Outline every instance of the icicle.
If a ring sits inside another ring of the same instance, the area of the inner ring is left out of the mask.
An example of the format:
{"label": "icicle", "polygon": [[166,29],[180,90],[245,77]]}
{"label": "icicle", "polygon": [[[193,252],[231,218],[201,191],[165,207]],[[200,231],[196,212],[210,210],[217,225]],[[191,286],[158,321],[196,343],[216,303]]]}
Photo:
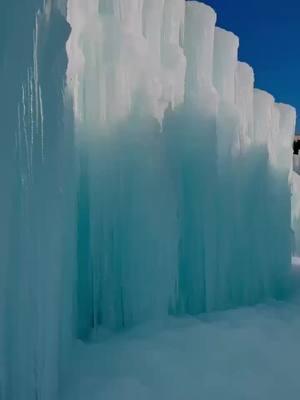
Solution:
{"label": "icicle", "polygon": [[45,161],[44,142],[44,117],[43,104],[41,91],[41,87],[39,86],[38,90],[39,94],[38,98],[40,113],[40,118],[41,124],[40,128],[41,142],[41,153],[43,163]]}

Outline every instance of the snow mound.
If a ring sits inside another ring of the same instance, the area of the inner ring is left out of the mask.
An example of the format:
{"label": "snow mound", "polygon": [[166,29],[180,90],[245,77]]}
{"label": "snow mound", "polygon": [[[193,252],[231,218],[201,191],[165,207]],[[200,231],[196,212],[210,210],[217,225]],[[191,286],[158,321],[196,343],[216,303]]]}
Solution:
{"label": "snow mound", "polygon": [[293,303],[282,303],[276,302],[247,309],[209,314],[202,318],[194,318],[170,319],[166,322],[142,325],[124,334],[113,334],[103,331],[98,332],[98,343],[88,345],[78,342],[74,354],[73,365],[62,400],[147,400],[163,400],[167,399],[178,400],[220,400],[267,400],[298,399],[300,391],[299,371],[300,355],[299,335],[300,325],[300,302],[297,298]]}

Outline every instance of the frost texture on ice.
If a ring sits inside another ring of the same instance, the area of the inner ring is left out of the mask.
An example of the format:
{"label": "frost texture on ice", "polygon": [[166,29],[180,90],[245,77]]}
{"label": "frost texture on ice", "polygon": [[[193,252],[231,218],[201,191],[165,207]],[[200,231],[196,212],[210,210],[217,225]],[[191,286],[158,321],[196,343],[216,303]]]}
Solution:
{"label": "frost texture on ice", "polygon": [[[0,246],[0,398],[6,400],[52,400],[57,394],[72,340],[76,337],[87,340],[100,328],[122,329],[143,321],[166,318],[170,314],[194,314],[256,303],[270,297],[281,298],[288,292],[290,284],[291,231],[290,224],[291,144],[295,126],[295,112],[292,107],[276,104],[272,96],[254,88],[254,75],[251,67],[238,61],[238,37],[215,26],[217,14],[209,7],[196,1],[172,0],[40,0],[23,2],[13,0],[0,7],[0,107],[1,113],[0,158],[1,173]],[[293,227],[294,231],[299,213],[295,205]]]}

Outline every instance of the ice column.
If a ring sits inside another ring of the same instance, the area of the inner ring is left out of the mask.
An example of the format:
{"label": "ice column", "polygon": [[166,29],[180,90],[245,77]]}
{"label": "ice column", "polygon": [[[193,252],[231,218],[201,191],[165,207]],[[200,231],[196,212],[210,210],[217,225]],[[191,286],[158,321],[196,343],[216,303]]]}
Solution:
{"label": "ice column", "polygon": [[173,109],[177,106],[183,103],[184,97],[184,89],[186,66],[186,61],[182,47],[184,38],[185,1],[181,0],[165,0],[164,7],[163,22],[161,34],[162,38],[161,46],[162,50],[161,58],[162,68],[162,77],[164,89],[164,94],[163,96],[166,106],[171,105]]}
{"label": "ice column", "polygon": [[191,104],[203,108],[205,113],[207,108],[207,113],[215,116],[216,108],[216,104],[215,93],[212,86],[213,72],[214,33],[215,31],[216,15],[213,9],[204,4],[194,1],[186,2],[185,34],[184,45],[185,54],[187,59],[187,67],[185,87],[185,91],[186,101]]}
{"label": "ice column", "polygon": [[253,126],[254,122],[253,115],[254,78],[254,73],[252,68],[246,63],[238,62],[236,71],[235,94],[235,103],[238,109],[240,125],[239,132],[239,137],[240,151],[245,152],[253,142]]}
{"label": "ice column", "polygon": [[[80,156],[79,224],[78,271],[80,278],[78,288],[78,321],[79,335],[86,338],[90,329],[102,324],[115,328],[124,327],[141,320],[167,314],[176,274],[177,236],[175,199],[168,176],[168,167],[165,154],[164,139],[160,126],[167,106],[174,107],[183,101],[185,59],[181,45],[184,13],[184,1],[128,1],[110,2],[100,1],[98,10],[91,3],[91,14],[88,7],[81,13],[81,5],[75,0],[70,0],[68,17],[73,29],[68,46],[69,62],[68,85],[75,101],[76,127]],[[169,237],[167,246],[164,242],[165,237]],[[85,17],[83,23],[77,15]]]}
{"label": "ice column", "polygon": [[276,162],[277,168],[283,171],[289,172],[290,175],[292,171],[292,158],[293,156],[291,150],[293,143],[295,128],[296,115],[296,111],[294,107],[284,104],[276,104],[280,114],[279,129],[279,136],[276,140],[275,146],[276,158]]}
{"label": "ice column", "polygon": [[237,63],[237,53],[239,42],[237,37],[232,33],[216,27],[214,42],[214,58],[213,79],[214,85],[219,95],[218,113],[217,122],[218,152],[218,156],[219,162],[231,156],[235,146],[237,150],[239,136],[237,120],[238,120],[238,115],[235,103],[235,78]]}
{"label": "ice column", "polygon": [[1,263],[0,268],[1,294],[4,298],[0,308],[0,398],[6,400],[36,399],[49,400],[57,397],[60,375],[63,369],[72,335],[72,302],[75,228],[72,130],[63,131],[64,110],[63,97],[64,77],[66,65],[65,43],[70,30],[61,14],[48,2],[13,2],[8,8],[8,13],[5,17],[10,24],[5,36],[5,52],[1,69],[1,84],[0,103],[2,128],[0,158],[4,167],[0,173],[1,186],[5,195],[1,196],[1,212],[0,243]]}
{"label": "ice column", "polygon": [[217,99],[216,92],[212,84],[213,64],[213,46],[216,15],[210,7],[198,2],[187,2],[186,6],[184,44],[184,51],[187,62],[185,85],[185,102],[174,115],[169,115],[165,122],[165,130],[168,140],[168,146],[176,190],[176,196],[178,204],[178,227],[179,231],[178,254],[178,279],[174,312],[197,313],[214,308],[215,278],[215,250],[216,230],[215,212],[216,140],[216,121]]}

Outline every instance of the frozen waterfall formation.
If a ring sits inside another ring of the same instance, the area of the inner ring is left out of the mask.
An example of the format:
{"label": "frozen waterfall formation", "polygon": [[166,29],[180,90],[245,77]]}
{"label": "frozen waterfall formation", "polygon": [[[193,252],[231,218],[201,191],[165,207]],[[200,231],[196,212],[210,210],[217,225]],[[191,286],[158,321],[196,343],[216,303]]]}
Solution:
{"label": "frozen waterfall formation", "polygon": [[0,15],[0,28],[4,33],[0,39],[0,110],[6,110],[1,116],[0,155],[1,168],[0,247],[0,398],[6,400],[55,400],[73,338],[88,340],[98,325],[118,330],[149,319],[165,318],[168,314],[192,314],[256,303],[270,297],[281,298],[289,292],[291,248],[291,181],[292,143],[295,126],[295,110],[289,106],[275,103],[271,94],[253,88],[254,76],[251,67],[237,60],[239,40],[234,34],[215,27],[216,15],[210,7],[194,1],[174,0],[86,0],[28,1],[10,0]]}

